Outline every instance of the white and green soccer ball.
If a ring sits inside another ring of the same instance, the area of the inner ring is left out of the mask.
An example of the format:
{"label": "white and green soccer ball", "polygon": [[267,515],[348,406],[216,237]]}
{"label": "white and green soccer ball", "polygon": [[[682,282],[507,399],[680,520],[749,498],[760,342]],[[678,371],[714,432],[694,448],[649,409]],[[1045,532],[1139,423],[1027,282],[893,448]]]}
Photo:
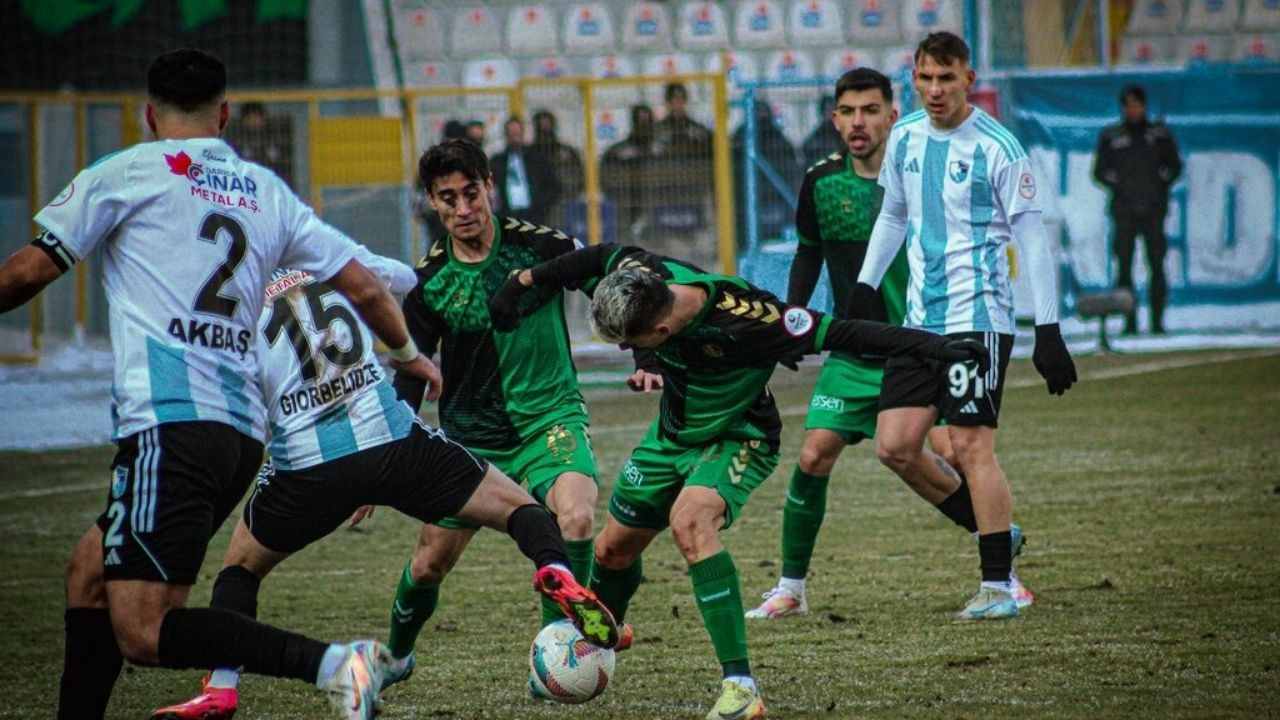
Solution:
{"label": "white and green soccer ball", "polygon": [[530,653],[530,690],[533,695],[565,703],[584,703],[600,695],[608,685],[615,667],[615,654],[613,650],[602,648],[588,642],[569,620],[561,620],[545,626],[534,639]]}

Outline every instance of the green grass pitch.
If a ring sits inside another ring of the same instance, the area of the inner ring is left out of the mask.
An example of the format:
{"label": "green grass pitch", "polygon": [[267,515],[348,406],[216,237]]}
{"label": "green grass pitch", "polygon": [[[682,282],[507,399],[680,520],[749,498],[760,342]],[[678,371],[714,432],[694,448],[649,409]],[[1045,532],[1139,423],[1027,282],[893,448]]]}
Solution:
{"label": "green grass pitch", "polygon": [[[941,718],[1276,717],[1280,702],[1280,355],[1270,350],[1079,358],[1082,383],[1062,398],[1048,397],[1027,361],[1013,362],[998,439],[999,454],[1014,491],[1015,517],[1030,538],[1018,570],[1038,601],[1014,622],[955,626],[949,618],[977,587],[977,555],[973,541],[918,499],[876,461],[868,443],[847,451],[837,466],[809,587],[809,616],[748,624],[752,661],[772,718]],[[660,536],[646,556],[646,578],[631,607],[639,643],[620,657],[613,683],[603,696],[584,706],[554,706],[530,700],[524,689],[529,644],[537,630],[538,600],[530,585],[531,568],[503,536],[487,531],[477,538],[443,588],[441,606],[418,641],[418,674],[385,694],[385,718],[700,718],[716,699],[719,674],[683,565],[667,535]],[[0,718],[51,718],[62,661],[62,573],[72,543],[103,507],[111,448],[0,455],[0,673]],[[285,563],[263,584],[260,619],[326,639],[385,638],[394,583],[418,536],[416,524],[384,508],[357,531],[340,531]],[[817,366],[778,371],[773,384],[786,423],[781,464],[723,540],[736,558],[747,604],[776,580],[783,492],[802,439],[803,414]],[[612,383],[587,389],[602,483],[600,518],[614,475],[656,408],[656,396],[634,396]],[[145,718],[153,707],[189,697],[198,687],[199,673],[125,668],[107,717]],[[329,717],[321,694],[301,683],[251,677],[242,681],[240,720]],[[192,604],[205,604],[231,529],[228,522],[210,548]]]}

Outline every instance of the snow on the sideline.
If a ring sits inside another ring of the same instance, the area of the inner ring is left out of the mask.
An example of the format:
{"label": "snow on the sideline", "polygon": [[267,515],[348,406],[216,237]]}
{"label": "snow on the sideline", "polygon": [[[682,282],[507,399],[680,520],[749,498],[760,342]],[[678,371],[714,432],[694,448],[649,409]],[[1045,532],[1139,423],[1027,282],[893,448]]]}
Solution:
{"label": "snow on the sideline", "polygon": [[[111,442],[110,399],[112,356],[104,342],[97,340],[84,347],[68,343],[46,350],[35,365],[0,366],[0,450],[35,450],[92,446]],[[1170,308],[1169,316],[1170,334],[1162,336],[1119,337],[1119,318],[1111,318],[1109,337],[1113,351],[1124,353],[1155,353],[1199,349],[1280,348],[1280,305],[1251,306],[1246,317],[1225,317],[1223,308]],[[1098,351],[1098,322],[1064,319],[1062,326],[1071,352],[1082,356]],[[575,342],[574,355],[586,365],[627,361],[627,357],[614,346],[597,342]],[[1033,332],[1021,331],[1013,353],[1015,358],[1030,358]],[[1233,329],[1211,329],[1232,324]],[[584,376],[598,374],[584,369]]]}

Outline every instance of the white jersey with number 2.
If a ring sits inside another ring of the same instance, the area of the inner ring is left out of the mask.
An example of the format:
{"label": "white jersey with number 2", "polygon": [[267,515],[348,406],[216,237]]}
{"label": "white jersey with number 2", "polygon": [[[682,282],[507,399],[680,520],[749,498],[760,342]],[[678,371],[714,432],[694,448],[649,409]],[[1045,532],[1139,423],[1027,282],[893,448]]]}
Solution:
{"label": "white jersey with number 2", "polygon": [[113,402],[114,437],[123,438],[167,421],[213,421],[227,424],[256,439],[265,440],[265,412],[257,378],[255,336],[267,283],[277,266],[308,271],[321,280],[330,278],[355,255],[357,244],[316,217],[272,171],[241,159],[219,138],[201,138],[143,143],[111,155],[82,171],[36,218],[71,263],[101,246],[104,284],[109,306],[110,332],[114,358]]}

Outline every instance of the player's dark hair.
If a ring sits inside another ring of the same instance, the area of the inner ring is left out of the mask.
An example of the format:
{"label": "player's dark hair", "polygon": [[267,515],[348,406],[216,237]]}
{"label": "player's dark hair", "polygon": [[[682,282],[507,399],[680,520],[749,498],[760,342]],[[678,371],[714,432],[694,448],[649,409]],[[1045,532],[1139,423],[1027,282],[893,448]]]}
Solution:
{"label": "player's dark hair", "polygon": [[893,99],[892,84],[887,76],[871,68],[859,67],[844,73],[838,80],[835,87],[834,99],[837,100],[844,93],[850,91],[861,91],[878,88],[886,102],[892,105]]}
{"label": "player's dark hair", "polygon": [[970,60],[970,49],[962,38],[953,33],[945,31],[930,33],[924,40],[920,42],[913,57],[917,65],[925,54],[940,64],[948,65],[958,60],[964,64],[968,64]]}
{"label": "player's dark hair", "polygon": [[476,143],[465,139],[456,138],[443,141],[427,150],[419,160],[419,178],[425,188],[430,193],[435,179],[446,177],[456,172],[460,173],[469,180],[482,183],[490,176],[488,159],[484,152]]}
{"label": "player's dark hair", "polygon": [[595,289],[591,306],[591,321],[597,332],[607,342],[622,342],[627,338],[646,333],[671,310],[674,304],[674,295],[663,278],[656,273],[644,267],[631,267],[615,270],[604,277]]}
{"label": "player's dark hair", "polygon": [[1141,103],[1145,105],[1147,101],[1145,91],[1143,87],[1136,85],[1130,85],[1122,88],[1119,98],[1120,103],[1122,106],[1127,102],[1131,100]]}
{"label": "player's dark hair", "polygon": [[222,62],[211,54],[193,48],[181,48],[162,54],[153,60],[147,72],[147,84],[149,96],[153,102],[171,106],[183,112],[192,112],[220,101],[224,96],[227,84],[226,68]]}

